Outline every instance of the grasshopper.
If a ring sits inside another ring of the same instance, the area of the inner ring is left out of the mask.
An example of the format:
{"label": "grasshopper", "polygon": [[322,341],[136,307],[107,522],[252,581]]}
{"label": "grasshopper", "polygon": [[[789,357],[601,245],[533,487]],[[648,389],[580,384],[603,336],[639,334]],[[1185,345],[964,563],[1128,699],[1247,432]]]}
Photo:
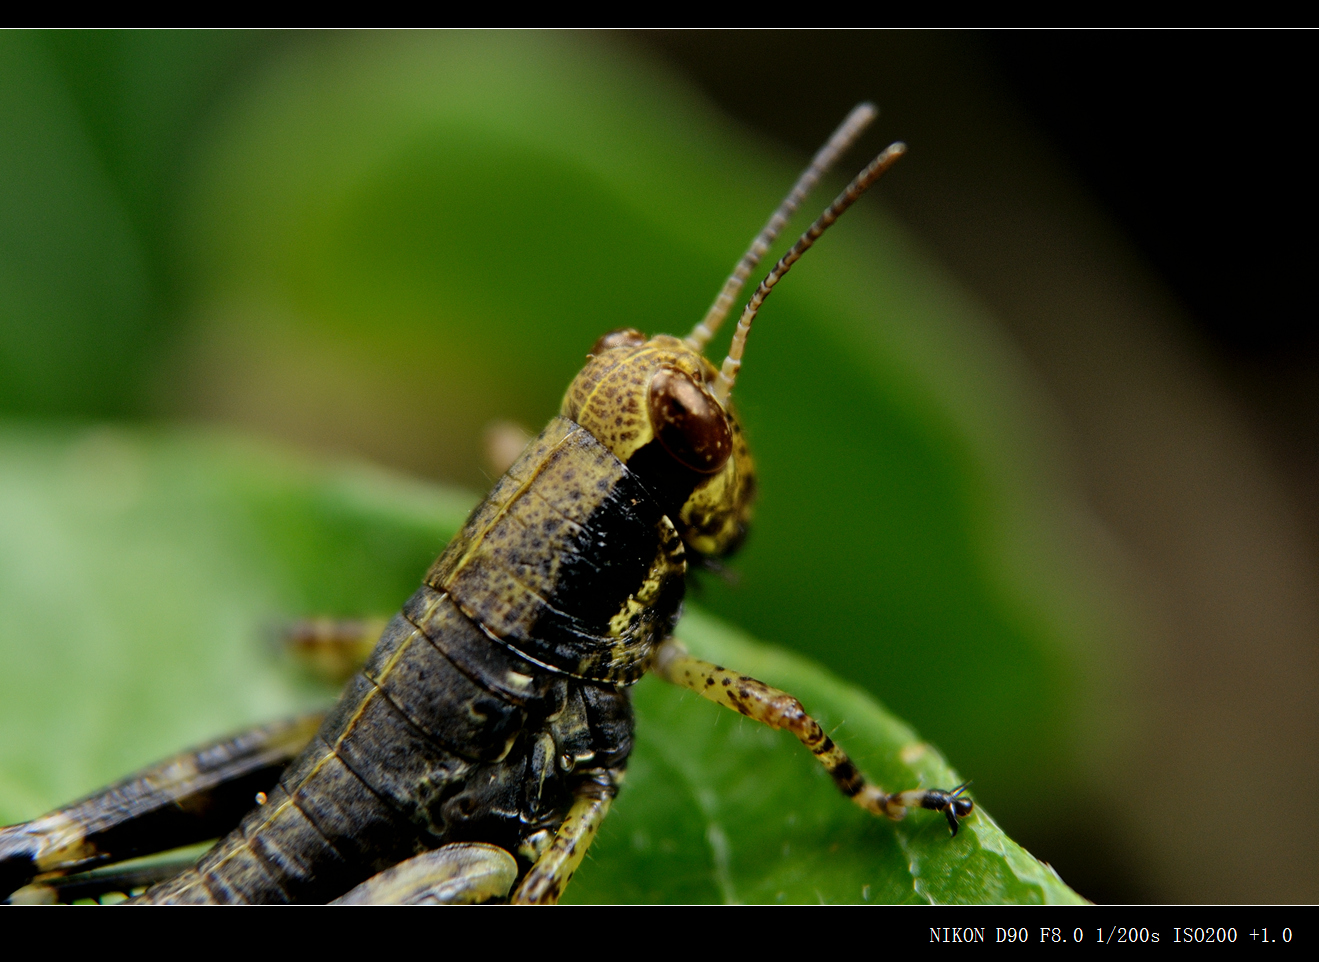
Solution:
{"label": "grasshopper", "polygon": [[[556,902],[572,878],[618,791],[632,745],[634,724],[627,688],[648,672],[773,728],[790,730],[818,760],[844,795],[870,813],[900,820],[913,807],[943,812],[953,833],[974,808],[963,787],[886,792],[868,780],[793,696],[737,672],[694,658],[675,636],[689,566],[733,553],[744,540],[755,495],[755,468],[731,399],[753,319],[775,286],[802,255],[906,150],[894,143],[867,165],[759,284],[737,323],[727,357],[718,369],[703,353],[757,265],[816,182],[875,117],[865,103],[854,110],[819,152],[736,266],[706,315],[685,339],[622,329],[601,336],[565,395],[559,415],[532,439],[427,573],[422,585],[384,629],[329,624],[303,632],[313,646],[352,648],[376,634],[379,639],[332,711],[239,734],[158,764],[79,802],[0,833],[0,890],[21,901],[148,887],[136,900],[149,903],[396,902]],[[223,835],[194,866],[116,872],[113,863]]]}

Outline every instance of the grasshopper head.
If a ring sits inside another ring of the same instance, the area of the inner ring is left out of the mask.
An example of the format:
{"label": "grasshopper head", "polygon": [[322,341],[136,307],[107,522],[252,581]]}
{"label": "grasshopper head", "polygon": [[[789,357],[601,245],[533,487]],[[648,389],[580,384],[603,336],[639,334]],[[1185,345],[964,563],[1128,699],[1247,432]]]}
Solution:
{"label": "grasshopper head", "polygon": [[854,109],[821,149],[740,260],[703,319],[685,340],[661,334],[649,339],[634,329],[618,329],[600,338],[564,398],[561,413],[588,430],[634,472],[655,495],[690,550],[709,558],[733,552],[744,539],[756,488],[753,465],[730,401],[752,322],[774,286],[829,227],[905,152],[905,145],[896,142],[874,158],[797,241],[759,285],[737,322],[726,359],[718,370],[702,353],[728,314],[744,284],[803,199],[836,158],[850,146],[875,116],[875,108],[866,102]]}
{"label": "grasshopper head", "polygon": [[593,348],[587,364],[570,385],[560,412],[588,430],[643,480],[661,502],[689,549],[705,556],[721,556],[736,550],[745,536],[755,490],[754,469],[741,429],[730,405],[717,400],[711,388],[719,372],[711,362],[681,339],[662,334],[650,339],[630,328],[603,335]]}

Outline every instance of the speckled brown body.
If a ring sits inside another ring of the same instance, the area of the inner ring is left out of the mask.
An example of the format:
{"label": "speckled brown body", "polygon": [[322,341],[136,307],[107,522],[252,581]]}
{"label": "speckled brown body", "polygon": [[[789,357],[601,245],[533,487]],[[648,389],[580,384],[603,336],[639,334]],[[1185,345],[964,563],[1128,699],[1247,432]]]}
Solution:
{"label": "speckled brown body", "polygon": [[326,901],[415,853],[456,841],[484,841],[516,853],[532,835],[557,828],[581,782],[624,767],[632,742],[632,715],[625,688],[645,671],[652,648],[668,635],[679,613],[685,572],[684,547],[657,494],[590,432],[561,416],[536,437],[429,571],[424,584],[388,626],[374,652],[302,756],[289,767],[267,799],[193,869],[146,892],[143,901],[196,902]]}

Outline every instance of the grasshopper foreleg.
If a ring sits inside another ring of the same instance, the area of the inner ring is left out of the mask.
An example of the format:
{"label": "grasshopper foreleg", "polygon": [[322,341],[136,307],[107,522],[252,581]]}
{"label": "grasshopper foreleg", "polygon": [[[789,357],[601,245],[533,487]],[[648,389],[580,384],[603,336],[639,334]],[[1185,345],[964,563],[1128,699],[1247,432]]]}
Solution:
{"label": "grasshopper foreleg", "polygon": [[950,790],[920,789],[889,793],[867,781],[851,760],[792,695],[749,677],[692,657],[680,641],[671,638],[657,649],[652,664],[653,671],[666,681],[691,690],[710,700],[775,729],[786,729],[801,741],[823,765],[841,792],[867,811],[900,821],[912,807],[943,812],[954,835],[958,832],[958,820],[970,814],[974,806],[971,800],[963,796],[966,785]]}
{"label": "grasshopper foreleg", "polygon": [[585,855],[609,809],[622,773],[617,771],[605,771],[593,774],[576,789],[574,802],[549,847],[535,862],[510,900],[514,904],[556,904]]}

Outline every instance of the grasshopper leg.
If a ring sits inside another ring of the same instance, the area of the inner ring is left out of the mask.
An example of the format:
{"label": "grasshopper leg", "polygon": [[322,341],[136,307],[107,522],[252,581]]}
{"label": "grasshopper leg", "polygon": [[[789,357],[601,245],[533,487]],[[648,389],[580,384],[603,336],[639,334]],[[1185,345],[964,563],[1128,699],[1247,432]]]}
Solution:
{"label": "grasshopper leg", "polygon": [[0,897],[48,872],[59,875],[181,847],[227,834],[253,806],[257,793],[271,790],[284,767],[301,752],[320,726],[324,714],[317,713],[253,729],[164,760],[83,799],[26,823],[0,829]]}
{"label": "grasshopper leg", "polygon": [[502,848],[484,843],[454,843],[409,859],[368,879],[331,904],[342,905],[365,905],[474,904],[506,897],[518,874],[517,860]]}
{"label": "grasshopper leg", "polygon": [[45,874],[38,880],[16,890],[7,898],[10,904],[69,904],[88,899],[99,901],[122,901],[137,892],[178,875],[196,863],[197,849],[190,847],[158,856],[117,863],[86,871],[63,875]]}
{"label": "grasshopper leg", "polygon": [[975,803],[963,795],[966,784],[951,790],[921,789],[890,793],[867,781],[847,755],[793,696],[749,677],[692,657],[680,641],[671,638],[656,650],[652,666],[654,672],[668,682],[689,689],[714,702],[776,729],[786,729],[799,739],[822,764],[842,793],[868,812],[900,821],[912,807],[943,812],[954,836],[958,833],[959,819],[971,814]]}
{"label": "grasshopper leg", "polygon": [[592,775],[577,788],[573,804],[551,843],[536,861],[510,899],[512,904],[556,904],[563,893],[586,853],[609,809],[622,773],[617,771],[603,771]]}
{"label": "grasshopper leg", "polygon": [[340,619],[324,617],[300,619],[286,627],[281,634],[282,645],[297,662],[318,678],[333,684],[342,684],[365,664],[390,619],[382,617],[374,618]]}

